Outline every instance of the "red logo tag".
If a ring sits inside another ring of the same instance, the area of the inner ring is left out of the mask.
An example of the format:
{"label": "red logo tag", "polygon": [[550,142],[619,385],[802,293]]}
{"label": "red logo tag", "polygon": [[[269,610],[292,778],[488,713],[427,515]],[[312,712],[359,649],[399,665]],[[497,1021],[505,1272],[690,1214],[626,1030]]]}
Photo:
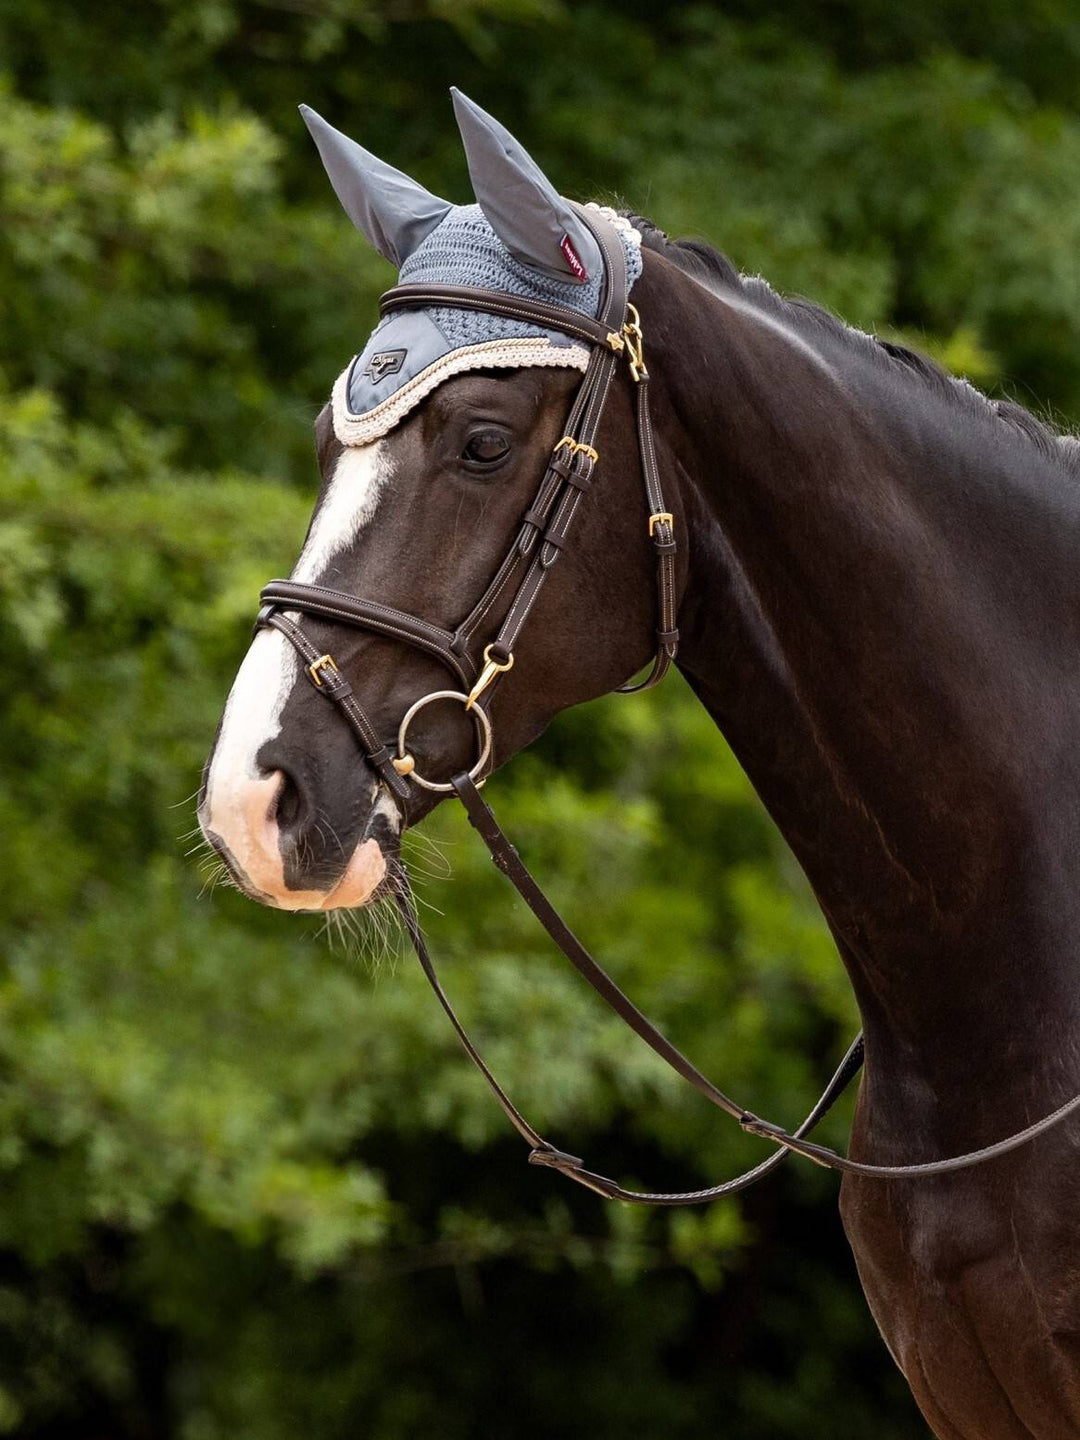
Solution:
{"label": "red logo tag", "polygon": [[587,278],[587,273],[585,267],[573,246],[568,235],[564,234],[560,243],[560,248],[567,263],[577,279],[584,282]]}

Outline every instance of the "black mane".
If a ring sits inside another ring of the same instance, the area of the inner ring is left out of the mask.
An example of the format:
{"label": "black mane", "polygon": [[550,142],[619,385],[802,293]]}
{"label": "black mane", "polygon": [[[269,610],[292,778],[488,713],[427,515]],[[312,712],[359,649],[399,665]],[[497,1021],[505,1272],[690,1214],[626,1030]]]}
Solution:
{"label": "black mane", "polygon": [[718,282],[737,290],[763,310],[772,312],[802,330],[813,326],[832,336],[841,338],[877,363],[901,367],[950,402],[968,411],[995,419],[1033,444],[1042,455],[1080,473],[1080,437],[1054,431],[1017,403],[988,396],[963,379],[954,376],[930,358],[906,347],[853,328],[826,309],[804,298],[780,296],[762,277],[742,275],[727,256],[700,239],[673,240],[647,218],[624,212],[632,225],[641,233],[643,247],[665,256],[692,278],[707,285]]}

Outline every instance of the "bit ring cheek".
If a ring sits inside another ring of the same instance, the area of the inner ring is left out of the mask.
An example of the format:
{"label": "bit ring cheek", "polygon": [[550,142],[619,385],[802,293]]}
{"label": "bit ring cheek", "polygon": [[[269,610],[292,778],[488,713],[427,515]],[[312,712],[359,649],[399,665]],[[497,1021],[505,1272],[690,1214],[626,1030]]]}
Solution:
{"label": "bit ring cheek", "polygon": [[468,773],[474,784],[483,785],[482,776],[492,753],[492,728],[488,714],[462,691],[440,690],[422,697],[406,710],[399,727],[397,741],[398,754],[391,762],[398,773],[409,778],[424,789],[439,793],[451,793],[453,788],[452,784],[427,780],[416,770],[414,757],[406,750],[406,738],[409,725],[420,710],[434,702],[442,700],[456,700],[462,704],[473,720],[480,748],[478,758]]}

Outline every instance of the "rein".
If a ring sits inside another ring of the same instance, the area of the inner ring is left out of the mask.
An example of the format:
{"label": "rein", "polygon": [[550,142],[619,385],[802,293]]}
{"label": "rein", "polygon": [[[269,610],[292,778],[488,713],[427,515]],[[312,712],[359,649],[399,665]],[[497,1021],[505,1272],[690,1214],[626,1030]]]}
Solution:
{"label": "rein", "polygon": [[[416,785],[433,792],[456,794],[490,853],[562,953],[609,1007],[688,1083],[750,1133],[773,1143],[777,1151],[749,1171],[713,1187],[678,1193],[632,1191],[585,1167],[583,1160],[552,1145],[535,1130],[509,1098],[466,1032],[441,984],[420,929],[406,874],[394,896],[422,969],[461,1042],[511,1123],[530,1146],[529,1163],[554,1169],[603,1196],[641,1204],[674,1206],[703,1203],[746,1188],[772,1171],[791,1151],[838,1172],[874,1178],[917,1178],[956,1171],[999,1157],[1045,1133],[1080,1107],[1080,1094],[1028,1127],[996,1143],[961,1155],[912,1165],[877,1165],[855,1161],[805,1138],[831,1108],[864,1062],[863,1037],[858,1034],[822,1095],[800,1126],[792,1133],[744,1109],[708,1079],[647,1019],[582,945],[546,897],[480,795],[494,745],[489,703],[500,678],[513,667],[515,646],[543,586],[567,544],[582,501],[592,488],[600,457],[595,440],[618,363],[625,357],[636,392],[636,427],[656,574],[657,606],[656,650],[650,671],[642,681],[618,687],[623,694],[650,689],[663,679],[677,655],[674,516],[665,506],[653,436],[640,316],[629,301],[625,251],[615,229],[592,211],[577,210],[594,234],[603,254],[605,282],[598,320],[568,309],[474,286],[399,285],[382,296],[381,313],[409,307],[445,306],[483,311],[555,329],[592,346],[592,355],[568,415],[565,434],[554,447],[538,489],[505,558],[478,602],[453,631],[382,603],[315,585],[274,579],[263,590],[255,628],[278,629],[300,654],[312,685],[337,706],[374,770],[405,808]],[[442,661],[457,686],[417,698],[401,718],[394,755],[364,710],[330,653],[321,653],[286,610],[352,625],[398,639]],[[422,708],[439,701],[460,702],[476,728],[477,758],[470,769],[445,782],[421,776],[407,747],[408,727]],[[478,635],[496,632],[476,659]]]}

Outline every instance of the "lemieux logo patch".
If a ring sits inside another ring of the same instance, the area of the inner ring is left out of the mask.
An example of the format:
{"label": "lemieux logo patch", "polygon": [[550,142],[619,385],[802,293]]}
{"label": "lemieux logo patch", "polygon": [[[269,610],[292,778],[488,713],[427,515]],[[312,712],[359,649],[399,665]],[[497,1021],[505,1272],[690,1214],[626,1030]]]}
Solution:
{"label": "lemieux logo patch", "polygon": [[568,235],[564,234],[560,243],[560,248],[568,265],[578,280],[584,281],[588,278],[586,268],[577,253]]}
{"label": "lemieux logo patch", "polygon": [[374,354],[369,361],[364,372],[375,385],[383,379],[400,371],[405,361],[407,354],[407,349],[398,349]]}

